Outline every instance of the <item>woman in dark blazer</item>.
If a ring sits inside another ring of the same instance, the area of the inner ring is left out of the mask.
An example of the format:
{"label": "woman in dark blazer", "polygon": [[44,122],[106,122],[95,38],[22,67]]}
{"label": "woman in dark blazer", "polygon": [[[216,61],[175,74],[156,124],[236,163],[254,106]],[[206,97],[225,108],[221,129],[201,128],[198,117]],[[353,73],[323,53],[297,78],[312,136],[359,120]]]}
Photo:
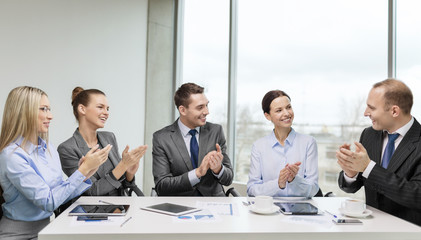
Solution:
{"label": "woman in dark blazer", "polygon": [[59,145],[58,150],[60,157],[62,168],[66,175],[70,176],[78,167],[78,160],[83,156],[92,148],[97,146],[101,149],[109,144],[113,146],[108,156],[108,159],[91,178],[92,183],[92,187],[83,194],[90,196],[120,196],[124,195],[124,189],[128,187],[135,186],[134,179],[139,166],[139,162],[147,148],[146,144],[129,151],[129,145],[124,150],[121,157],[120,157],[115,136],[112,132],[98,131],[97,130],[104,127],[105,123],[109,116],[109,108],[106,96],[102,91],[95,89],[91,89],[85,90],[77,86],[72,93],[72,100],[73,112],[79,124],[72,137]]}

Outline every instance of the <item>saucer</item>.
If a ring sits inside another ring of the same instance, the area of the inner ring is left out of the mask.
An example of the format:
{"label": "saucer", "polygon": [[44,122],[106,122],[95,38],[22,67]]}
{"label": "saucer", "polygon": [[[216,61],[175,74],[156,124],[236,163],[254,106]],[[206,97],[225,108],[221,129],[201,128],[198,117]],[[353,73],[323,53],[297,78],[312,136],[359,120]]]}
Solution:
{"label": "saucer", "polygon": [[290,202],[299,201],[304,201],[309,199],[311,198],[305,197],[273,197],[274,200],[285,201],[292,201]]}
{"label": "saucer", "polygon": [[368,209],[366,209],[361,213],[357,213],[345,212],[347,211],[341,208],[339,208],[339,210],[342,214],[350,217],[359,218],[364,218],[372,214],[372,211]]}
{"label": "saucer", "polygon": [[249,208],[249,210],[253,212],[258,214],[262,214],[266,215],[267,214],[271,214],[275,213],[279,211],[279,207],[274,205],[273,205],[271,209],[260,209],[255,207],[257,206],[253,205],[250,205]]}

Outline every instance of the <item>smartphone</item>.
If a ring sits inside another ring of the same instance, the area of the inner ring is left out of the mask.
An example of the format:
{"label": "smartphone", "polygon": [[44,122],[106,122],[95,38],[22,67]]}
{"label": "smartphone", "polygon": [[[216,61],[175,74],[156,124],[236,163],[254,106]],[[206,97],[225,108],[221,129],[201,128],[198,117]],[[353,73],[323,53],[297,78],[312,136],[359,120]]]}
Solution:
{"label": "smartphone", "polygon": [[94,215],[91,215],[87,216],[79,216],[77,217],[77,221],[93,221],[108,220],[108,216]]}
{"label": "smartphone", "polygon": [[336,218],[332,220],[335,224],[341,225],[354,224],[362,224],[362,222],[360,220],[356,219],[342,219]]}

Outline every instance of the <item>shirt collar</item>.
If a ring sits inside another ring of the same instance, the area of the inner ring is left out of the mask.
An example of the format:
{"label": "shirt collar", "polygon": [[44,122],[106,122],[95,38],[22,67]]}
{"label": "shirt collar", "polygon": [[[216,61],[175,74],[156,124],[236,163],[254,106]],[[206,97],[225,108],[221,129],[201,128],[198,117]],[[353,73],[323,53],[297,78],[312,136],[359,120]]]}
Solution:
{"label": "shirt collar", "polygon": [[[294,129],[292,127],[291,130],[287,137],[285,141],[287,145],[293,145],[294,140],[296,136],[296,133]],[[275,135],[274,129],[271,134],[271,143],[272,147],[273,147],[278,144],[281,145],[277,139]]]}
{"label": "shirt collar", "polygon": [[[402,137],[406,135],[406,134],[409,130],[413,124],[414,123],[414,119],[415,118],[411,117],[411,120],[406,124],[400,128],[398,129],[394,132],[392,133],[399,133]],[[387,131],[384,131],[386,135],[387,134],[391,134]]]}
{"label": "shirt collar", "polygon": [[16,144],[24,149],[29,153],[27,154],[32,154],[35,150],[39,148],[45,151],[47,148],[47,144],[45,140],[40,137],[38,137],[38,145],[34,145],[32,142],[28,141],[27,140],[26,145],[25,147],[21,146],[22,143],[24,139],[22,136],[19,136],[16,140],[15,142]]}
{"label": "shirt collar", "polygon": [[[182,123],[180,119],[179,118],[177,122],[179,127],[179,128],[183,137],[187,137],[185,136],[190,135],[189,132],[191,129]],[[201,134],[200,133],[200,127],[196,127],[197,133]]]}

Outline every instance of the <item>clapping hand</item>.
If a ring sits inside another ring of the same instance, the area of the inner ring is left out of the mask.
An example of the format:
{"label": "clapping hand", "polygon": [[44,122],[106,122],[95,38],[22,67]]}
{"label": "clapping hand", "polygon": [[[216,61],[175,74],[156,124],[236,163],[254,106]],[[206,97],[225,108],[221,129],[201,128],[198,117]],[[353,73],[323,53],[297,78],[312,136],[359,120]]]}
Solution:
{"label": "clapping hand", "polygon": [[101,149],[98,149],[100,145],[97,145],[90,150],[87,154],[80,159],[79,164],[79,169],[78,169],[86,178],[85,180],[91,177],[98,169],[108,158],[108,155],[112,147],[112,145],[108,144],[105,148]]}
{"label": "clapping hand", "polygon": [[282,189],[286,187],[286,183],[288,182],[292,182],[297,174],[299,170],[299,166],[301,165],[301,162],[297,162],[293,164],[286,164],[286,165],[280,172],[278,179],[278,187]]}

